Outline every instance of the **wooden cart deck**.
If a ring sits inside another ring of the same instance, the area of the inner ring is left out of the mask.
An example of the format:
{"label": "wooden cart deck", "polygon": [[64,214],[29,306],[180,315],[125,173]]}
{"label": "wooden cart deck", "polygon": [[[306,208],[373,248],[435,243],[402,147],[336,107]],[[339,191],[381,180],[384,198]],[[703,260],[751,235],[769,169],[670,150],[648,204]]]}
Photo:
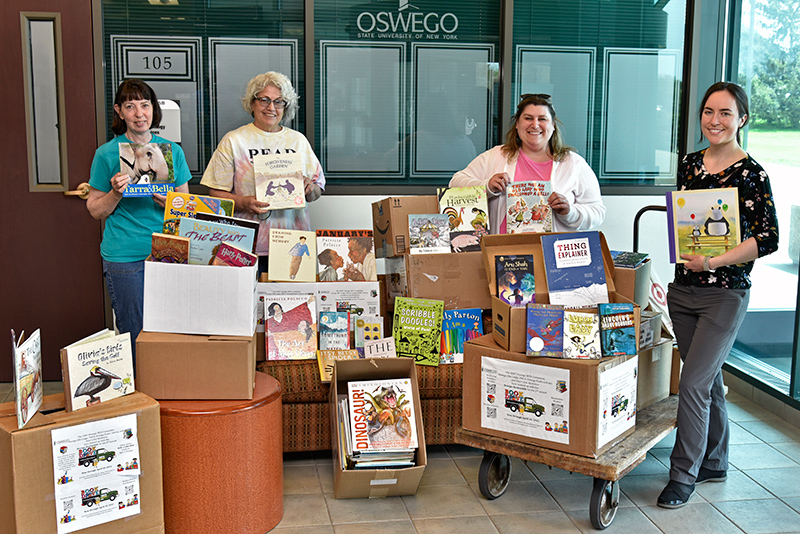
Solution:
{"label": "wooden cart deck", "polygon": [[678,396],[671,396],[637,413],[636,428],[634,433],[624,438],[598,457],[594,458],[585,457],[498,437],[491,436],[463,429],[456,429],[455,442],[468,446],[591,476],[608,481],[618,481],[644,460],[648,451],[671,432],[676,426]]}

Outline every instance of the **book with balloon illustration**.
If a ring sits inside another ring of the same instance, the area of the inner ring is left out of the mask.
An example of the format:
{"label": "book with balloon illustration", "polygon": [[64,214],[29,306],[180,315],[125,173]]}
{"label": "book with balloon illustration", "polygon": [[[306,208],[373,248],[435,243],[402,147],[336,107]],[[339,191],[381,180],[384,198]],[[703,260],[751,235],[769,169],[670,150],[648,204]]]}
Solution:
{"label": "book with balloon illustration", "polygon": [[717,256],[737,246],[742,241],[739,222],[739,204],[738,187],[731,188],[673,191],[667,192],[666,196],[670,263],[683,263],[687,260],[680,259],[682,254],[709,256]]}

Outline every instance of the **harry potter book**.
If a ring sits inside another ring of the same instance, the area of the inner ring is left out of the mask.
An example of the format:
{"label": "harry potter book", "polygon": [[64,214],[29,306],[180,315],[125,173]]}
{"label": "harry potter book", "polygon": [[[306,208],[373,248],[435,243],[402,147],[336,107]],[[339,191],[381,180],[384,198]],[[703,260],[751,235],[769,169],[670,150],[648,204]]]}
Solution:
{"label": "harry potter book", "polygon": [[184,264],[188,263],[190,248],[190,239],[186,237],[160,233],[153,233],[151,240],[151,250],[150,261]]}
{"label": "harry potter book", "polygon": [[190,239],[189,264],[209,265],[212,261],[217,248],[222,243],[232,244],[244,250],[252,250],[255,232],[249,228],[187,218],[181,218],[178,230],[179,235]]}
{"label": "harry potter book", "polygon": [[258,264],[258,256],[235,246],[222,241],[216,248],[211,263],[213,265],[224,265],[238,267],[251,267]]}

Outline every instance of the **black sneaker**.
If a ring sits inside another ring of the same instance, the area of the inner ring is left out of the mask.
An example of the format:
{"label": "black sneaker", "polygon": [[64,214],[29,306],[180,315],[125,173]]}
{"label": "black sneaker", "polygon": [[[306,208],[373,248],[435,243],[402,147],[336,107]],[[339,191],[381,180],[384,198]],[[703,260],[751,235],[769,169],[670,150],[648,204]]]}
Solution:
{"label": "black sneaker", "polygon": [[701,467],[695,482],[695,485],[699,485],[708,482],[723,482],[727,479],[727,475],[726,471],[721,471],[713,470]]}
{"label": "black sneaker", "polygon": [[657,503],[659,507],[671,509],[679,508],[685,505],[694,492],[694,484],[684,484],[671,480],[669,482],[658,498]]}

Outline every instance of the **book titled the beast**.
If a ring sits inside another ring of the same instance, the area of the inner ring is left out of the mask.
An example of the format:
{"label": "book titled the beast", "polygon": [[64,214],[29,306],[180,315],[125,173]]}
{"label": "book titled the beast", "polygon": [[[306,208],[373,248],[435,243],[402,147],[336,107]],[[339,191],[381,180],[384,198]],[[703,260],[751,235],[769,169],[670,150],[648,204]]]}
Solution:
{"label": "book titled the beast", "polygon": [[568,306],[589,306],[608,302],[608,289],[605,274],[605,269],[600,236],[597,231],[545,234],[541,236],[542,253],[543,253],[550,304],[558,304]]}
{"label": "book titled the beast", "polygon": [[395,340],[397,353],[398,356],[414,358],[418,365],[438,366],[440,359],[441,331],[444,301],[438,300],[398,297],[395,300],[394,319],[392,333]]}
{"label": "book titled the beast", "polygon": [[250,228],[197,220],[184,217],[180,219],[178,234],[191,240],[189,259],[189,264],[209,265],[213,259],[217,247],[222,243],[232,244],[244,250],[252,250],[255,231]]}
{"label": "book titled the beast", "polygon": [[174,189],[174,175],[172,147],[171,143],[148,143],[144,144],[120,143],[119,148],[120,170],[130,177],[130,182],[123,192],[123,197],[136,197],[151,196],[155,194],[165,195]]}

